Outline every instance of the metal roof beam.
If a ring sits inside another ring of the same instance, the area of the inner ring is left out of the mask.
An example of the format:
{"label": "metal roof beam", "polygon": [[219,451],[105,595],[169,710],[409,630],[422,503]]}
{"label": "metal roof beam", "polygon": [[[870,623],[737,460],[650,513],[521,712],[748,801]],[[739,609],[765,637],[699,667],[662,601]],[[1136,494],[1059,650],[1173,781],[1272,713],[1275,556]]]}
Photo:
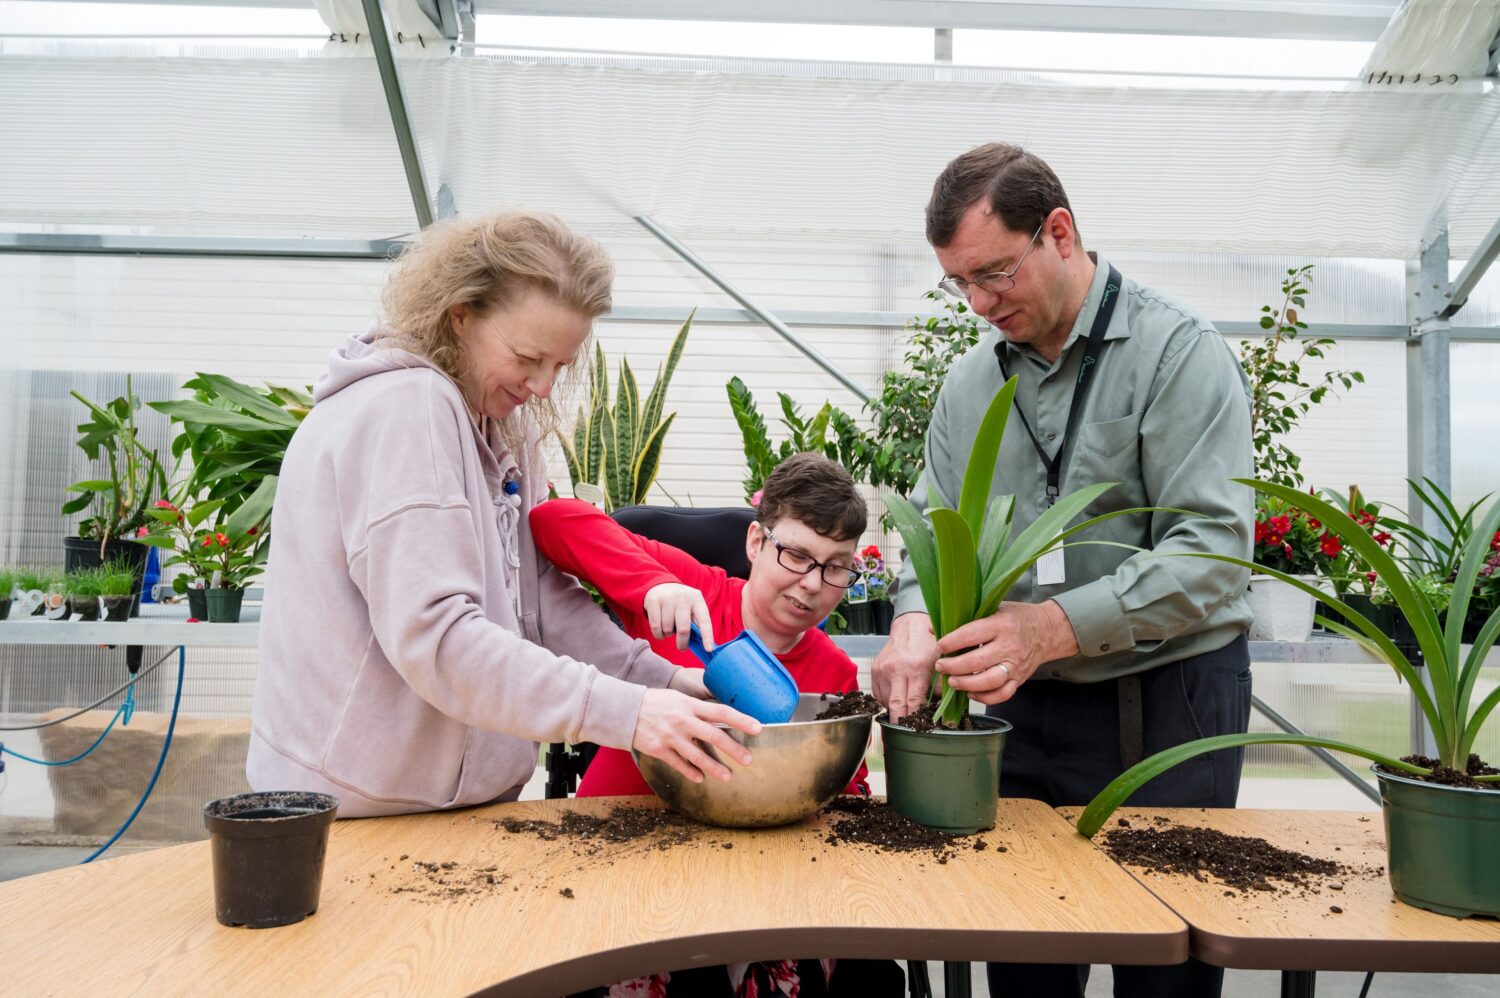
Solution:
{"label": "metal roof beam", "polygon": [[998,3],[975,0],[827,0],[811,4],[803,0],[473,0],[478,13],[684,20],[837,24],[945,28],[1106,32],[1122,33],[1364,41],[1377,40],[1400,5],[1400,0],[1199,0],[1054,0]]}
{"label": "metal roof beam", "polygon": [[410,114],[404,95],[398,68],[393,57],[388,27],[385,22],[380,0],[362,0],[363,7],[380,75],[418,223],[424,229],[434,222],[432,205],[413,131]]}
{"label": "metal roof beam", "polygon": [[1498,218],[1448,289],[1449,302],[1440,310],[1439,317],[1449,319],[1465,305],[1473,290],[1500,252],[1500,220]]}

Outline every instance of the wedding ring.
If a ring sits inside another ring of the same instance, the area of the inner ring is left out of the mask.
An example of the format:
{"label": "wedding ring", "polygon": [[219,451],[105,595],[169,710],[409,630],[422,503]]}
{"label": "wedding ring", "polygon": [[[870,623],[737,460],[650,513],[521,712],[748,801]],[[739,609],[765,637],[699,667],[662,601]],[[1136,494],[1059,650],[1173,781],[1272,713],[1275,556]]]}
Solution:
{"label": "wedding ring", "polygon": [[997,667],[1004,671],[1008,679],[1013,678],[1009,664],[1002,662]]}

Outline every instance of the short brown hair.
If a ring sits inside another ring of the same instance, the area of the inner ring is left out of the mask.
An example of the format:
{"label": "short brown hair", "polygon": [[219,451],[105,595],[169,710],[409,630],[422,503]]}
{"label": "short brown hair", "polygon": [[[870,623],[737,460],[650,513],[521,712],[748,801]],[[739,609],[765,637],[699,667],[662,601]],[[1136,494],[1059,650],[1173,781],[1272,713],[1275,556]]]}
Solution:
{"label": "short brown hair", "polygon": [[[464,373],[464,354],[449,317],[451,307],[468,305],[482,313],[507,306],[533,288],[593,319],[611,309],[613,266],[604,248],[593,239],[571,231],[558,217],[543,213],[509,211],[444,221],[426,229],[404,250],[386,284],[382,297],[386,330],[402,348],[427,359],[458,382]],[[526,405],[544,432],[558,424],[558,414],[550,399],[532,398]]]}
{"label": "short brown hair", "polygon": [[867,513],[865,501],[857,492],[853,478],[842,466],[817,453],[803,452],[789,457],[776,466],[764,482],[755,518],[764,527],[769,528],[785,517],[807,525],[821,535],[840,542],[858,538],[866,529]]}
{"label": "short brown hair", "polygon": [[949,245],[964,214],[983,198],[1008,229],[1029,234],[1039,226],[1054,209],[1062,207],[1072,213],[1068,198],[1059,179],[1045,161],[1019,147],[1001,143],[991,143],[966,152],[951,161],[936,180],[926,211],[926,237],[931,246],[942,248]]}

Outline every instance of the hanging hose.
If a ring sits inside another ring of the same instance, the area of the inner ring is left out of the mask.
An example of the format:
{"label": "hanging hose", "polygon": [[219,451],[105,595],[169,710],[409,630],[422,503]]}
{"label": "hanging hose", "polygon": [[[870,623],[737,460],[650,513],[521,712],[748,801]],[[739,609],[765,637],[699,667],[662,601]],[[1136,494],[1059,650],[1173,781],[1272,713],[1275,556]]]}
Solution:
{"label": "hanging hose", "polygon": [[161,752],[147,786],[134,809],[119,829],[97,850],[85,859],[81,861],[80,865],[89,863],[105,852],[131,825],[144,806],[153,790],[162,770],[171,743],[179,708],[185,673],[185,646],[178,646],[178,670],[175,694],[167,731]]}
{"label": "hanging hose", "polygon": [[133,684],[128,691],[126,699],[117,710],[109,723],[99,737],[83,752],[69,759],[60,761],[50,761],[34,758],[0,745],[0,752],[33,764],[51,767],[70,765],[87,757],[101,744],[123,714],[127,726],[134,709],[134,689]]}

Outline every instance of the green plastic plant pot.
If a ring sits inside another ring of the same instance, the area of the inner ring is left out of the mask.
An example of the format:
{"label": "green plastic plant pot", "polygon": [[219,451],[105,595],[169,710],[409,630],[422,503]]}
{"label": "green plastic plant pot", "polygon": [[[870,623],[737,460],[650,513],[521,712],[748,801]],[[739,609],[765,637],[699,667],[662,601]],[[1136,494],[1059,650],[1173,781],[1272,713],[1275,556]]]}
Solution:
{"label": "green plastic plant pot", "polygon": [[239,621],[244,590],[238,589],[213,588],[206,591],[207,619],[211,622],[235,623]]}
{"label": "green plastic plant pot", "polygon": [[190,588],[187,592],[189,611],[189,616],[201,621],[208,619],[206,589]]}
{"label": "green plastic plant pot", "polygon": [[900,813],[928,827],[955,834],[970,834],[995,826],[1004,737],[1012,725],[1000,719],[971,715],[976,730],[920,732],[881,720],[888,802]]}
{"label": "green plastic plant pot", "polygon": [[1500,790],[1483,790],[1434,784],[1393,775],[1377,769],[1387,841],[1389,877],[1396,897],[1409,905],[1460,918],[1476,915],[1500,917],[1500,865],[1494,862],[1496,843],[1500,843]]}

